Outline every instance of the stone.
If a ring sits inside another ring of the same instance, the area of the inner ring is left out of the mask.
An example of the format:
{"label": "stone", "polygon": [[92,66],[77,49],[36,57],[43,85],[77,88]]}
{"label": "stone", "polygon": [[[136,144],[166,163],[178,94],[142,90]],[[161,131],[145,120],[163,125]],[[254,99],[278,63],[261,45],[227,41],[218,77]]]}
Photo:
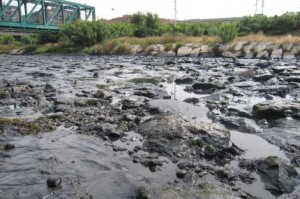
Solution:
{"label": "stone", "polygon": [[201,49],[199,48],[196,48],[192,49],[190,53],[190,57],[194,58],[198,57]]}
{"label": "stone", "polygon": [[261,68],[266,68],[272,65],[272,63],[268,61],[262,60],[260,60],[257,64],[256,62],[256,66],[259,66]]}
{"label": "stone", "polygon": [[231,47],[231,45],[227,44],[220,44],[218,50],[221,52],[229,51]]}
{"label": "stone", "polygon": [[179,48],[177,52],[177,56],[180,57],[189,56],[192,50],[192,48],[188,46],[183,46]]}
{"label": "stone", "polygon": [[236,54],[229,51],[224,51],[226,52],[222,52],[221,56],[222,54],[222,57],[231,58],[237,57]]}
{"label": "stone", "polygon": [[204,83],[196,83],[192,85],[192,88],[196,90],[200,89],[201,90],[216,90],[225,89],[225,86],[221,84],[215,83],[208,82]]}
{"label": "stone", "polygon": [[272,70],[276,73],[282,72],[286,70],[293,70],[297,69],[297,67],[293,65],[290,65],[286,66],[272,66]]}
{"label": "stone", "polygon": [[256,56],[256,58],[261,59],[268,59],[269,58],[269,54],[268,51],[264,50],[265,51],[260,51]]}
{"label": "stone", "polygon": [[258,81],[266,81],[274,77],[274,75],[269,71],[271,70],[265,69],[261,69],[256,71],[256,72],[259,73],[252,78]]}
{"label": "stone", "polygon": [[262,52],[266,51],[266,49],[268,49],[272,44],[268,42],[261,42],[259,43],[255,46],[254,47],[255,51],[259,54]]}
{"label": "stone", "polygon": [[257,117],[262,118],[277,118],[290,117],[294,117],[299,118],[300,116],[300,103],[286,100],[276,101],[278,100],[271,100],[273,101],[268,101],[256,104],[253,107],[253,112]]}
{"label": "stone", "polygon": [[212,158],[216,156],[217,155],[217,151],[216,150],[213,146],[209,145],[205,147],[204,150],[204,154],[205,158]]}
{"label": "stone", "polygon": [[219,119],[223,124],[227,126],[232,128],[236,128],[247,133],[249,133],[258,134],[263,132],[262,128],[258,125],[257,126],[256,122],[250,119],[236,116],[220,116]]}
{"label": "stone", "polygon": [[291,76],[284,79],[286,82],[295,82],[300,83],[300,75],[298,76]]}
{"label": "stone", "polygon": [[200,48],[200,52],[198,52],[202,55],[203,54],[207,54],[212,52],[212,48],[207,45],[202,45]]}
{"label": "stone", "polygon": [[56,90],[53,85],[52,85],[48,83],[45,85],[44,92],[47,93],[56,92]]}
{"label": "stone", "polygon": [[286,60],[296,59],[295,55],[289,52],[284,52],[283,55],[283,59]]}
{"label": "stone", "polygon": [[294,46],[294,44],[292,43],[286,43],[282,45],[282,49],[286,52],[290,52]]}
{"label": "stone", "polygon": [[142,52],[143,49],[142,48],[140,45],[132,45],[131,48],[131,53],[132,55],[136,55]]}
{"label": "stone", "polygon": [[11,89],[12,93],[15,94],[20,94],[22,91],[22,87],[18,86],[13,86]]}
{"label": "stone", "polygon": [[166,52],[165,51],[160,53],[158,56],[163,57],[175,57],[176,55],[174,51],[172,50]]}
{"label": "stone", "polygon": [[194,97],[192,98],[188,98],[183,101],[187,103],[195,104],[199,103],[199,99]]}
{"label": "stone", "polygon": [[253,54],[253,49],[252,51],[253,47],[257,44],[254,42],[249,43],[251,44],[245,44],[243,48],[243,50],[245,53],[246,54]]}
{"label": "stone", "polygon": [[113,98],[111,94],[109,92],[102,90],[97,90],[99,91],[95,91],[97,92],[93,94],[93,97],[96,98],[103,99],[111,102]]}
{"label": "stone", "polygon": [[47,180],[47,186],[51,188],[56,188],[60,186],[62,182],[62,179],[60,178],[53,177],[49,177]]}
{"label": "stone", "polygon": [[248,43],[247,41],[243,41],[239,42],[235,45],[234,50],[235,51],[241,51],[243,49],[244,45]]}
{"label": "stone", "polygon": [[277,77],[274,77],[270,79],[265,82],[266,85],[277,85],[279,81]]}
{"label": "stone", "polygon": [[296,45],[298,46],[294,46],[290,52],[292,53],[290,54],[297,55],[300,53],[300,45]]}
{"label": "stone", "polygon": [[273,50],[270,57],[272,58],[270,59],[281,59],[283,54],[283,50],[281,49],[275,49],[277,50]]}
{"label": "stone", "polygon": [[265,188],[275,195],[281,195],[285,193],[292,193],[297,184],[296,179],[297,178],[299,178],[299,174],[297,173],[296,169],[287,162],[277,157],[271,156],[268,157],[262,160],[258,160],[257,163],[257,169],[258,173],[261,177],[265,185]]}
{"label": "stone", "polygon": [[175,79],[175,83],[179,85],[180,84],[192,84],[194,82],[193,78],[189,77],[182,77],[184,78],[179,78]]}

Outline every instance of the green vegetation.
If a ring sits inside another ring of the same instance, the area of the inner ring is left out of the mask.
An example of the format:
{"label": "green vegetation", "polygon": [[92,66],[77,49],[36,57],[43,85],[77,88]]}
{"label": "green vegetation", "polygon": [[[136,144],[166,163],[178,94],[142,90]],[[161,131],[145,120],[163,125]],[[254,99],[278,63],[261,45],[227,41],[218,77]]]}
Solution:
{"label": "green vegetation", "polygon": [[6,34],[1,36],[0,37],[0,43],[5,45],[12,44],[14,41],[15,43],[15,40],[13,36],[11,35]]}
{"label": "green vegetation", "polygon": [[148,83],[158,86],[159,82],[159,81],[153,78],[133,78],[135,79],[131,79],[127,81],[137,84]]}
{"label": "green vegetation", "polygon": [[283,36],[281,35],[297,33],[300,29],[300,14],[294,15],[290,15],[286,14],[279,16],[270,17],[264,16],[245,17],[228,22],[220,20],[216,21],[196,22],[179,22],[176,24],[161,22],[156,14],[148,13],[145,14],[138,12],[131,17],[127,22],[112,22],[103,20],[93,21],[77,21],[61,26],[59,33],[47,32],[22,36],[20,42],[15,41],[13,37],[9,35],[4,35],[0,36],[0,53],[10,53],[15,49],[24,49],[24,53],[73,53],[102,54],[130,54],[132,45],[140,45],[139,52],[144,52],[151,44],[163,44],[165,47],[165,51],[176,51],[179,47],[186,43],[205,43],[213,47],[220,42],[227,43],[227,42],[250,41],[261,42],[270,41],[279,44],[291,42],[300,42],[300,37]]}
{"label": "green vegetation", "polygon": [[9,133],[12,128],[14,132],[17,132],[23,135],[35,134],[41,132],[45,132],[49,131],[54,130],[54,127],[53,126],[48,124],[44,121],[43,122],[43,118],[37,120],[33,122],[29,122],[21,119],[15,119],[1,118],[0,116],[0,134],[3,133],[7,132]]}
{"label": "green vegetation", "polygon": [[9,93],[4,90],[0,88],[0,99],[4,99],[8,97],[9,97]]}
{"label": "green vegetation", "polygon": [[223,43],[226,43],[231,41],[234,40],[237,35],[237,29],[236,24],[232,23],[225,23],[221,24],[221,25],[219,29],[218,34],[220,37]]}

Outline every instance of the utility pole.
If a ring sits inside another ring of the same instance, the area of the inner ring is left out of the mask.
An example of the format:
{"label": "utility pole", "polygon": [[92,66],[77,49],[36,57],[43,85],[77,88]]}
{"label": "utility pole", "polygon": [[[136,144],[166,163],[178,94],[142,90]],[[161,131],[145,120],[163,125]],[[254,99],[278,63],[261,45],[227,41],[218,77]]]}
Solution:
{"label": "utility pole", "polygon": [[262,0],[262,16],[264,13],[264,0]]}
{"label": "utility pole", "polygon": [[175,14],[174,18],[175,16],[174,21],[175,26],[176,25],[177,19],[177,0],[174,0],[174,14]]}
{"label": "utility pole", "polygon": [[257,13],[258,0],[256,0],[255,7],[255,16]]}

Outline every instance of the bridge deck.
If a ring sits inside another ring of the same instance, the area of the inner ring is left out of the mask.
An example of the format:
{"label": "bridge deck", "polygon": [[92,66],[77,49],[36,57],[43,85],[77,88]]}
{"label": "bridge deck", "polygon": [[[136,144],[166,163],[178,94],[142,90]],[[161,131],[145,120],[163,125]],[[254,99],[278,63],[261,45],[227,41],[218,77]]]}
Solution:
{"label": "bridge deck", "polygon": [[73,21],[77,19],[90,20],[95,20],[95,7],[69,1],[61,0],[0,0],[0,29],[15,29],[26,30],[43,31],[47,30],[56,31],[58,30],[59,25],[68,23]]}

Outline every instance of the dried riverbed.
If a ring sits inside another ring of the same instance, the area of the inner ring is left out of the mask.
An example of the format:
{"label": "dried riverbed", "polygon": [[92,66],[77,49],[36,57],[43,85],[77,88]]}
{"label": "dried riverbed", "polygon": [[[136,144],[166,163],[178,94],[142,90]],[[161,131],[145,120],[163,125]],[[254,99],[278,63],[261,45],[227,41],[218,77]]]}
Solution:
{"label": "dried riverbed", "polygon": [[[100,198],[255,198],[300,198],[300,180],[299,176],[300,158],[300,63],[296,60],[254,60],[213,58],[209,59],[107,56],[98,57],[84,56],[6,56],[0,55],[0,198]],[[53,187],[46,186],[49,178],[62,179],[61,184]]]}

